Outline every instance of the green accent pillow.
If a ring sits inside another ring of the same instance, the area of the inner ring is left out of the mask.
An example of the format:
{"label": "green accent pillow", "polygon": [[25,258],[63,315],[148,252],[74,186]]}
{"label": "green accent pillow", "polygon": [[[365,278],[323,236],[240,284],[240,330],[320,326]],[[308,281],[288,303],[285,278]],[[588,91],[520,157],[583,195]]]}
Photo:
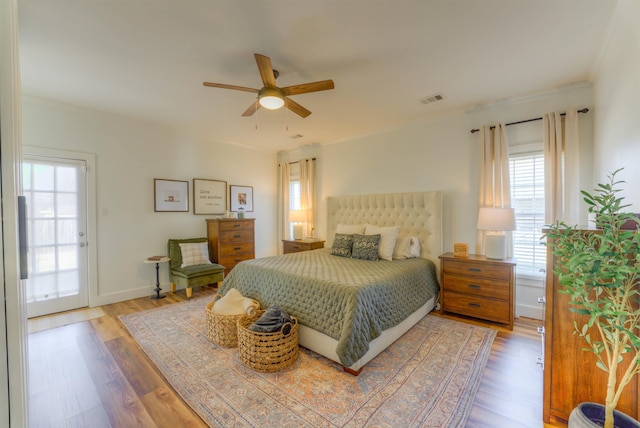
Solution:
{"label": "green accent pillow", "polygon": [[353,235],[347,234],[342,234],[336,233],[334,239],[331,249],[331,254],[342,257],[351,257],[352,251],[353,239]]}
{"label": "green accent pillow", "polygon": [[375,261],[379,260],[379,243],[381,238],[381,234],[365,235],[353,234],[353,244],[351,257],[355,259],[370,260]]}

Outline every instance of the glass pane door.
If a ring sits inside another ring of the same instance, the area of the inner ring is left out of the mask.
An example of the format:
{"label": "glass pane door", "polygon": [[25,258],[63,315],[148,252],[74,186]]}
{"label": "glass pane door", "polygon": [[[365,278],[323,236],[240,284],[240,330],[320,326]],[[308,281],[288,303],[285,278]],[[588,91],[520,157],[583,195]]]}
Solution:
{"label": "glass pane door", "polygon": [[88,306],[87,279],[85,165],[84,161],[39,157],[24,157],[23,164],[23,180],[24,194],[27,199],[27,213],[29,248],[29,275],[26,293],[28,316],[32,317]]}

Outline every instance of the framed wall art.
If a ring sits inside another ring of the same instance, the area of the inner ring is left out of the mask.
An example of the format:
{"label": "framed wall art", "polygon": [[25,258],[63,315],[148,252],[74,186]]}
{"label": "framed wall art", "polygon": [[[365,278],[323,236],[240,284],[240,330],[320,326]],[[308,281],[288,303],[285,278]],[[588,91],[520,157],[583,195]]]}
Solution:
{"label": "framed wall art", "polygon": [[239,211],[241,207],[243,212],[253,212],[253,186],[246,186],[230,185],[230,210],[234,212]]}
{"label": "framed wall art", "polygon": [[188,189],[188,181],[184,181],[160,179],[154,179],[154,212],[189,212]]}
{"label": "framed wall art", "polygon": [[225,214],[227,207],[227,182],[223,181],[203,179],[193,179],[193,186],[194,214]]}

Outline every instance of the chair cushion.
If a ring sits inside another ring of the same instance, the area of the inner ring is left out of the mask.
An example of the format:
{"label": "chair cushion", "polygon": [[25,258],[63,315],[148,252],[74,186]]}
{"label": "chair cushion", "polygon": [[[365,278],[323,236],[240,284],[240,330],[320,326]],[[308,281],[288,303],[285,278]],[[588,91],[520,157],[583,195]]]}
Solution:
{"label": "chair cushion", "polygon": [[224,272],[224,266],[217,264],[211,264],[190,266],[185,268],[177,268],[171,269],[171,273],[174,275],[186,278],[192,278]]}

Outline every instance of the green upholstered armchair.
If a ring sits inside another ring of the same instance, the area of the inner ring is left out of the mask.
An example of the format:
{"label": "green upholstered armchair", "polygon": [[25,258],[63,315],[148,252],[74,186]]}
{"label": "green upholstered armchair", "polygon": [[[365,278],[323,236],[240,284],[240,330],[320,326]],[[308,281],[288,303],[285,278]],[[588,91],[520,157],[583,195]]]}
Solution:
{"label": "green upholstered armchair", "polygon": [[168,255],[170,259],[169,273],[171,282],[172,292],[175,292],[177,286],[185,287],[187,298],[192,297],[192,287],[202,286],[212,284],[216,284],[224,279],[224,266],[217,264],[204,264],[185,267],[181,269],[182,261],[182,252],[179,243],[193,243],[208,242],[206,238],[193,238],[189,239],[168,239]]}

